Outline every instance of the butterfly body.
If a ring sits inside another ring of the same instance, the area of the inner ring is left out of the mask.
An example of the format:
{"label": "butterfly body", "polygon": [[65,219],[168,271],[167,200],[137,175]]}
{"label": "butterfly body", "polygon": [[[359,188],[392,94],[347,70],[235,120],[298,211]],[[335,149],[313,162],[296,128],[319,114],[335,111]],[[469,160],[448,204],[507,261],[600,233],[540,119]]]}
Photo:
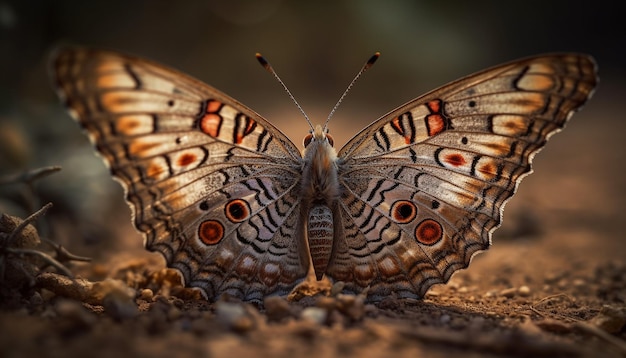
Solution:
{"label": "butterfly body", "polygon": [[357,294],[367,289],[369,301],[379,301],[389,296],[421,298],[432,284],[446,282],[455,271],[467,267],[474,254],[489,247],[492,233],[500,224],[503,205],[514,194],[521,179],[531,171],[531,158],[591,95],[597,81],[594,61],[586,55],[562,54],[538,56],[495,67],[448,84],[399,107],[369,125],[336,153],[326,128],[318,126],[306,137],[303,154],[289,139],[263,117],[214,88],[161,65],[112,52],[73,48],[60,49],[53,57],[53,74],[61,97],[88,134],[118,180],[124,185],[137,229],[144,234],[146,248],[163,254],[169,266],[179,270],[187,285],[198,288],[211,301],[225,294],[260,303],[266,295],[285,295],[313,269],[317,278],[327,277],[345,283],[345,292]]}
{"label": "butterfly body", "polygon": [[303,210],[301,220],[306,219],[308,244],[314,270],[318,280],[322,279],[330,260],[334,243],[340,240],[341,230],[336,230],[342,223],[340,211],[337,210],[341,191],[338,179],[337,157],[336,152],[322,127],[318,125],[313,132],[305,139],[304,166],[302,181],[301,203]]}

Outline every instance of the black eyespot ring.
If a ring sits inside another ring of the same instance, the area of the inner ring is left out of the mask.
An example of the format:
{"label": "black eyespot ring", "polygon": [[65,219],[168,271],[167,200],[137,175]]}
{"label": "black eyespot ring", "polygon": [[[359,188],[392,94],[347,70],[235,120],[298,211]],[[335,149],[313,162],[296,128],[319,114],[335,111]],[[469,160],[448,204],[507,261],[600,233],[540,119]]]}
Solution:
{"label": "black eyespot ring", "polygon": [[412,221],[417,216],[418,210],[416,204],[408,200],[398,200],[392,204],[391,208],[390,215],[396,222],[402,224],[406,224]]}
{"label": "black eyespot ring", "polygon": [[244,221],[250,217],[251,211],[249,204],[245,200],[241,199],[235,199],[225,204],[225,215],[230,221],[234,223],[238,223]]}

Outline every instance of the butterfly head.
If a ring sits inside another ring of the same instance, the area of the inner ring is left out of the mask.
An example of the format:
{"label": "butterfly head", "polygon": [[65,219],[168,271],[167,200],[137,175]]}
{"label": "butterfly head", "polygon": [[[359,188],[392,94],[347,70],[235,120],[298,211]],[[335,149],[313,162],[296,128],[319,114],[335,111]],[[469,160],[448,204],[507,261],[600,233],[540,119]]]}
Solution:
{"label": "butterfly head", "polygon": [[334,140],[332,136],[328,133],[328,129],[324,128],[320,125],[317,125],[314,130],[312,130],[305,136],[304,141],[304,145],[305,149],[308,148],[311,143],[327,143],[330,147],[334,147]]}

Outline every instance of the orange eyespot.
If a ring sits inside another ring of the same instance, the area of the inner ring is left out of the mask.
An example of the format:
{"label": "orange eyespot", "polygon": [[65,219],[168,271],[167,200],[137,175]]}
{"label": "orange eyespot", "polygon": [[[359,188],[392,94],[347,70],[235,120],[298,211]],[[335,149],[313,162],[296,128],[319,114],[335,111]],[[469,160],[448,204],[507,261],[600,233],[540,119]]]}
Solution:
{"label": "orange eyespot", "polygon": [[219,243],[224,237],[224,227],[219,221],[213,220],[209,220],[202,222],[198,228],[198,237],[204,244],[209,245],[214,245]]}
{"label": "orange eyespot", "polygon": [[245,201],[241,199],[236,199],[227,203],[225,207],[225,215],[230,221],[234,223],[238,223],[244,221],[249,217],[251,212],[249,204]]}
{"label": "orange eyespot", "polygon": [[410,223],[416,216],[418,211],[417,207],[413,202],[406,200],[398,200],[392,204],[390,215],[397,222],[403,224]]}
{"label": "orange eyespot", "polygon": [[444,232],[442,227],[440,223],[432,219],[426,219],[419,223],[415,230],[415,237],[418,242],[425,245],[430,246],[435,244],[439,242],[443,237]]}
{"label": "orange eyespot", "polygon": [[334,140],[332,136],[328,133],[326,133],[326,137],[328,141],[332,148],[333,146],[334,148]]}
{"label": "orange eyespot", "polygon": [[304,146],[306,149],[311,142],[313,138],[313,134],[309,133],[310,134],[306,135],[303,142],[304,142]]}

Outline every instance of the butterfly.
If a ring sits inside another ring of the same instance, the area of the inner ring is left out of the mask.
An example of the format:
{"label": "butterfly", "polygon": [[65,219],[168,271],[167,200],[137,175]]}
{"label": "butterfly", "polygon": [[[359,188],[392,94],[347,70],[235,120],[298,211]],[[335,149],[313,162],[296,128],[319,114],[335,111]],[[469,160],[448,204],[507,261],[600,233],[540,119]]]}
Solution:
{"label": "butterfly", "polygon": [[336,153],[326,125],[313,127],[305,138],[303,152],[266,119],[224,93],[186,75],[150,61],[109,51],[70,47],[57,49],[52,58],[53,82],[73,117],[81,124],[112,173],[123,184],[136,228],[144,235],[146,249],[162,253],[168,266],[180,271],[186,285],[197,288],[210,301],[225,295],[259,303],[268,295],[286,295],[305,278],[312,265],[317,280],[325,276],[344,283],[344,293],[366,293],[368,302],[378,302],[390,296],[419,299],[434,284],[447,282],[454,272],[467,267],[475,253],[488,249],[493,231],[500,225],[504,204],[515,192],[522,178],[531,172],[531,159],[590,97],[598,80],[594,58],[580,54],[549,54],[514,61],[459,79],[398,107],[366,127]]}

